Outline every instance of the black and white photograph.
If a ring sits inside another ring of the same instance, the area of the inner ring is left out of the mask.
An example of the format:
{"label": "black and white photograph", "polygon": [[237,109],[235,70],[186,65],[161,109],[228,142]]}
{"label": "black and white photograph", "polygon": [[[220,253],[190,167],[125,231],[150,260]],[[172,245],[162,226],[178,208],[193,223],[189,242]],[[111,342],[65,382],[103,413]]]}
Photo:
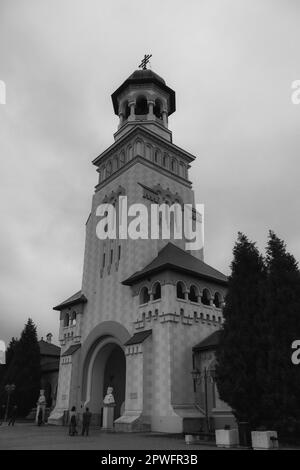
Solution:
{"label": "black and white photograph", "polygon": [[142,465],[200,465],[204,451],[248,451],[300,450],[300,165],[300,1],[289,0],[0,0],[0,397],[0,451],[41,451],[40,456],[67,452],[75,462],[82,455],[100,465],[132,468]]}

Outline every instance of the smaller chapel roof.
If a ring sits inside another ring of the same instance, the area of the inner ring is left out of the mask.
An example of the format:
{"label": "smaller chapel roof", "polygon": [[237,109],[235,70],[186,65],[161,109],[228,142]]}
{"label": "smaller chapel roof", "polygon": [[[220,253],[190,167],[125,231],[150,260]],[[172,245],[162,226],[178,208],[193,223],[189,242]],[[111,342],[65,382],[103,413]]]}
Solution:
{"label": "smaller chapel roof", "polygon": [[160,250],[156,258],[151,263],[122,282],[125,285],[130,286],[149,275],[158,273],[167,269],[179,272],[184,272],[193,276],[214,281],[220,284],[227,285],[227,277],[223,274],[207,264],[170,242],[165,247]]}
{"label": "smaller chapel roof", "polygon": [[127,346],[139,344],[144,342],[152,333],[152,329],[149,330],[141,331],[134,334],[125,344],[125,346]]}
{"label": "smaller chapel roof", "polygon": [[54,309],[52,310],[56,310],[60,311],[65,308],[70,307],[70,306],[82,303],[86,303],[87,302],[87,298],[84,295],[81,290],[80,290],[64,301],[62,302],[58,305],[52,308]]}
{"label": "smaller chapel roof", "polygon": [[195,346],[193,347],[193,351],[198,351],[215,350],[218,346],[220,341],[221,331],[222,330],[218,330],[213,333],[207,337]]}
{"label": "smaller chapel roof", "polygon": [[39,344],[40,354],[43,356],[51,356],[60,357],[60,347],[58,347],[58,346],[43,340],[42,338],[38,343]]}
{"label": "smaller chapel roof", "polygon": [[81,344],[73,344],[75,345],[71,345],[62,355],[62,357],[73,355],[81,346]]}

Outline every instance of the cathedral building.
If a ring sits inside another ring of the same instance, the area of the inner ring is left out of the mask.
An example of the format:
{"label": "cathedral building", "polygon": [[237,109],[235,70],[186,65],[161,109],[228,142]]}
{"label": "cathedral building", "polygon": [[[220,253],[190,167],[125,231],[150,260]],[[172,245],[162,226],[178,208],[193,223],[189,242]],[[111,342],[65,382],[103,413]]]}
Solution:
{"label": "cathedral building", "polygon": [[112,204],[117,211],[119,224],[122,214],[120,203],[126,199],[127,205],[142,204],[150,209],[151,204],[190,204],[195,206],[194,195],[189,175],[195,157],[173,143],[172,133],[168,126],[168,118],[175,110],[175,93],[158,74],[147,68],[133,72],[112,95],[113,111],[120,118],[113,144],[93,161],[99,176],[93,197],[91,211],[86,224],[86,240],[81,290],[53,308],[60,313],[59,339],[61,346],[58,389],[55,408],[49,419],[50,423],[61,424],[66,411],[74,405],[79,413],[88,405],[93,415],[93,423],[102,424],[103,400],[108,386],[112,386],[116,405],[114,411],[114,428],[118,431],[139,431],[182,432],[189,425],[203,419],[206,411],[197,400],[197,389],[192,373],[194,349],[202,352],[200,343],[220,329],[223,321],[222,310],[227,284],[227,277],[203,261],[203,249],[187,250],[185,240],[170,236],[170,239],[120,237],[101,239],[96,235],[99,218],[97,208],[102,204]]}

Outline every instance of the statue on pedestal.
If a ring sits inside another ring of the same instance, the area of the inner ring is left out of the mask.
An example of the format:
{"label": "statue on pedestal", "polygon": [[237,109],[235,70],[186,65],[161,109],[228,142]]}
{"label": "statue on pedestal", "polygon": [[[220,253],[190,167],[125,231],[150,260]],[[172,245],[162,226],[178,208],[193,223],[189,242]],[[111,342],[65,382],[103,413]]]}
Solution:
{"label": "statue on pedestal", "polygon": [[115,405],[115,402],[113,394],[113,387],[108,387],[107,392],[107,393],[104,398],[103,403],[104,406]]}
{"label": "statue on pedestal", "polygon": [[113,389],[112,387],[108,387],[107,392],[104,398],[103,403],[103,429],[110,430],[114,429],[113,428],[114,416],[114,408],[116,405],[115,400],[113,394]]}
{"label": "statue on pedestal", "polygon": [[45,422],[45,417],[46,403],[46,399],[44,394],[44,390],[40,390],[40,395],[37,403],[36,422],[39,425]]}

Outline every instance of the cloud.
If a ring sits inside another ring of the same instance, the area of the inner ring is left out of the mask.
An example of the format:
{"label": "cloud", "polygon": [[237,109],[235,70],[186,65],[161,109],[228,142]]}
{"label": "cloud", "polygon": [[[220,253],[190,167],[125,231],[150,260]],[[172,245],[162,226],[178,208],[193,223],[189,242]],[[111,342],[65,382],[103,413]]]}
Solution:
{"label": "cloud", "polygon": [[191,174],[197,201],[206,205],[205,250],[206,261],[228,273],[234,240],[239,229],[245,232],[264,249],[268,230],[272,228],[286,241],[290,250],[300,259],[299,224],[297,217],[299,193],[300,106],[292,106],[290,98],[292,80],[300,78],[297,46],[300,38],[298,22],[300,5],[296,1],[262,0],[216,0],[162,1],[115,0],[108,2],[73,0],[25,1],[9,0],[1,2],[0,25],[1,78],[7,85],[7,105],[0,105],[0,195],[1,233],[0,293],[1,297],[0,337],[7,340],[20,332],[28,316],[32,316],[43,336],[50,330],[57,335],[58,319],[51,307],[79,289],[81,282],[85,227],[97,175],[90,161],[113,142],[118,120],[113,113],[110,95],[136,67],[145,53],[153,53],[152,67],[177,92],[177,111],[169,120],[175,143],[197,155]]}

